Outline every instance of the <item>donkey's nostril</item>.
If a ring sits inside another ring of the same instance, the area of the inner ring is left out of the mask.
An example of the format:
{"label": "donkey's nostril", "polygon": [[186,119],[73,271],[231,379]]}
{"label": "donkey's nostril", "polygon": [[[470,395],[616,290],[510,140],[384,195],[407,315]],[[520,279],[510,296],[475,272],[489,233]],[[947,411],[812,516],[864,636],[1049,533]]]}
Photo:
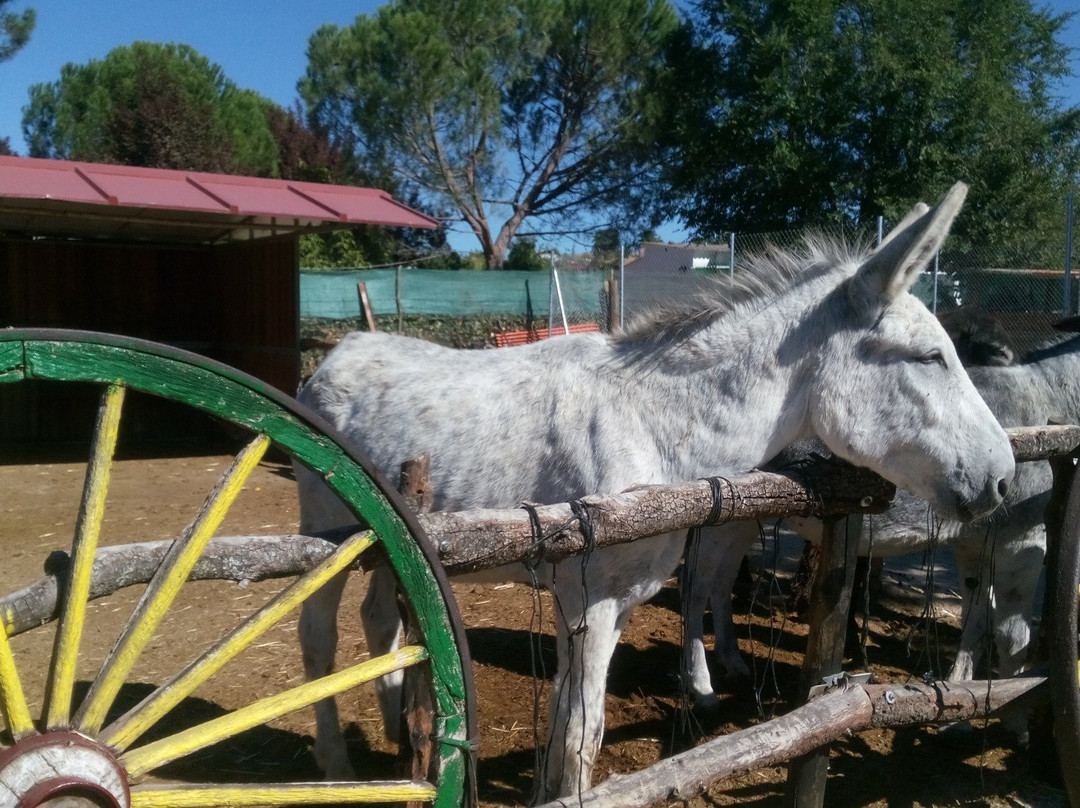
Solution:
{"label": "donkey's nostril", "polygon": [[1003,478],[999,479],[997,488],[998,492],[1002,499],[1004,499],[1007,493],[1009,488],[1009,482]]}

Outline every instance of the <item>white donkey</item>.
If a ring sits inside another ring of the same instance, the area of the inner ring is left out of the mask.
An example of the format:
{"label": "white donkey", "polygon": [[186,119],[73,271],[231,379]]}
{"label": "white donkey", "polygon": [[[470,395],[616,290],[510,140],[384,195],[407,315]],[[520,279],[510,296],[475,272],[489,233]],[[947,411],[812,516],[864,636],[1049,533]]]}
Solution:
{"label": "white donkey", "polygon": [[[1002,507],[991,516],[965,525],[944,515],[937,527],[938,542],[954,548],[959,579],[966,592],[961,608],[962,633],[956,657],[947,677],[951,680],[970,680],[990,638],[998,651],[998,674],[1011,677],[1022,669],[1031,647],[1034,598],[1046,550],[1044,514],[1050,498],[1052,475],[1048,462],[1031,462],[1018,465],[1013,483]],[[749,676],[749,670],[738,650],[731,610],[731,594],[739,563],[758,535],[757,523],[741,523],[709,529],[697,550],[697,563],[687,595],[685,653],[688,689],[697,706],[711,709],[716,703],[704,649],[702,619],[711,602],[715,634],[714,652],[719,667],[730,676]],[[1080,423],[1080,337],[1072,337],[1031,352],[1017,365],[969,367],[968,371],[975,386],[1003,426],[1034,426],[1055,423]],[[926,549],[931,521],[926,500],[901,490],[887,513],[865,518],[860,552],[888,558]],[[812,542],[820,540],[820,521],[790,520],[791,526]],[[1065,327],[1075,329],[1080,323],[1074,322]],[[982,346],[988,354],[993,346]]]}
{"label": "white donkey", "polygon": [[[299,396],[357,444],[394,481],[401,461],[429,453],[436,510],[515,507],[525,501],[550,503],[642,485],[748,470],[802,437],[817,436],[837,454],[920,494],[950,517],[972,519],[993,511],[1006,493],[1015,469],[1007,438],[971,384],[941,326],[908,289],[943,241],[967,191],[958,183],[933,211],[919,204],[878,249],[869,255],[854,255],[837,245],[809,243],[803,254],[778,253],[745,272],[744,285],[616,336],[568,336],[514,349],[462,351],[380,333],[351,334],[327,358]],[[582,581],[582,563],[541,564],[536,576],[555,596],[558,663],[547,724],[548,762],[535,796],[542,800],[587,789],[602,738],[607,670],[615,645],[634,607],[653,596],[678,565],[684,542],[680,533],[594,551]],[[306,603],[299,626],[308,676],[323,676],[334,667],[337,612],[344,580],[339,577]],[[378,569],[372,574],[362,613],[371,653],[385,654],[398,642],[399,622],[391,573]],[[320,530],[356,521],[314,476],[298,468],[303,530]],[[333,702],[317,705],[316,759],[331,778],[351,777]],[[386,676],[379,691],[388,729],[398,726],[399,681]],[[531,580],[523,564],[482,575],[482,580]]]}

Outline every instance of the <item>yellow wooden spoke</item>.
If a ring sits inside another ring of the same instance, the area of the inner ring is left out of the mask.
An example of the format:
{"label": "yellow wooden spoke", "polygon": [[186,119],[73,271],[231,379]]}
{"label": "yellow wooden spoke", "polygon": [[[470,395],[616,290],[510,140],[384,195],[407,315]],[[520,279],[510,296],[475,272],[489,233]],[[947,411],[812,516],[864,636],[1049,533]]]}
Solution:
{"label": "yellow wooden spoke", "polygon": [[332,555],[279,593],[261,609],[198,659],[101,732],[100,739],[115,750],[125,749],[170,710],[243,650],[321,587],[331,578],[351,565],[360,554],[376,540],[370,530],[352,536]]}
{"label": "yellow wooden spoke", "polygon": [[265,435],[259,435],[244,448],[212,491],[193,521],[173,543],[101,668],[76,717],[76,727],[85,732],[96,733],[104,722],[107,712],[135,662],[183,585],[210,538],[214,534],[248,478],[257,466],[271,442]]}
{"label": "yellow wooden spoke", "polygon": [[15,740],[19,739],[33,733],[35,730],[13,656],[8,638],[6,622],[0,619],[0,712],[2,712],[8,728]]}
{"label": "yellow wooden spoke", "polygon": [[149,744],[130,750],[119,758],[129,776],[135,777],[190,753],[255,727],[376,678],[428,659],[429,655],[425,648],[418,646],[407,646],[397,651],[365,662],[260,700],[240,709]]}
{"label": "yellow wooden spoke", "polygon": [[320,782],[283,784],[274,786],[257,784],[217,785],[186,784],[179,786],[158,784],[133,788],[131,794],[131,808],[216,808],[220,806],[262,806],[384,803],[414,801],[433,801],[436,795],[436,787],[424,782],[396,781],[374,781],[362,783],[344,782],[340,783]]}
{"label": "yellow wooden spoke", "polygon": [[111,384],[103,395],[97,418],[66,582],[62,609],[56,633],[47,687],[47,701],[44,719],[46,727],[64,726],[69,722],[72,694],[90,587],[91,575],[100,533],[113,458],[118,435],[125,388]]}

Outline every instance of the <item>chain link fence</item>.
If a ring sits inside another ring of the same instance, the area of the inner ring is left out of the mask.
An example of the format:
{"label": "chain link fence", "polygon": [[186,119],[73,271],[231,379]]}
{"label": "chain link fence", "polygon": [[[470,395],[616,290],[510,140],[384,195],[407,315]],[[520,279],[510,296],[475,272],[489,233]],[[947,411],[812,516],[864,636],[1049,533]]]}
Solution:
{"label": "chain link fence", "polygon": [[[356,285],[363,284],[373,314],[399,322],[408,317],[466,318],[483,316],[505,318],[489,330],[519,328],[541,337],[585,329],[611,330],[658,306],[685,299],[702,291],[719,275],[737,275],[749,257],[773,247],[794,248],[808,236],[805,230],[731,235],[721,244],[646,243],[635,249],[577,255],[551,255],[548,271],[454,271],[423,269],[391,269],[301,273],[301,316],[308,318],[358,318],[363,314]],[[1032,244],[1028,249],[963,248],[948,243],[911,290],[933,311],[940,314],[967,305],[993,314],[1002,322],[1019,356],[1053,336],[1052,324],[1065,313],[1076,312],[1080,282],[1071,276],[1075,265],[1071,210],[1067,216],[1063,243]],[[888,223],[881,220],[876,228],[817,231],[821,235],[870,248],[887,232]],[[511,326],[504,323],[506,317],[516,318]]]}
{"label": "chain link fence", "polygon": [[[1058,243],[1034,243],[1026,248],[1006,249],[946,246],[911,290],[936,314],[966,306],[991,313],[1002,323],[1018,356],[1054,337],[1053,323],[1064,315],[1077,312],[1080,282],[1075,276],[1077,261],[1072,233],[1072,212],[1067,217],[1064,238]],[[750,255],[764,253],[771,247],[792,248],[807,237],[807,231],[731,234],[725,245],[703,245],[643,244],[637,252],[628,255],[620,271],[624,323],[652,307],[695,294],[712,278],[722,273],[737,275]],[[871,248],[887,233],[889,223],[881,221],[877,228],[817,230],[820,235]]]}

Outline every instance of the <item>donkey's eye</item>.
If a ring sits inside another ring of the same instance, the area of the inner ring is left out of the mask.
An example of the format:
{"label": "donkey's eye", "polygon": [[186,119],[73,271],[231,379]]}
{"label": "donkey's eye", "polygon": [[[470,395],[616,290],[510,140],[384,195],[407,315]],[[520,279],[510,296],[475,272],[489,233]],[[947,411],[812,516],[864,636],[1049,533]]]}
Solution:
{"label": "donkey's eye", "polygon": [[934,349],[918,357],[916,361],[922,364],[937,364],[943,367],[946,367],[946,360],[941,350]]}

